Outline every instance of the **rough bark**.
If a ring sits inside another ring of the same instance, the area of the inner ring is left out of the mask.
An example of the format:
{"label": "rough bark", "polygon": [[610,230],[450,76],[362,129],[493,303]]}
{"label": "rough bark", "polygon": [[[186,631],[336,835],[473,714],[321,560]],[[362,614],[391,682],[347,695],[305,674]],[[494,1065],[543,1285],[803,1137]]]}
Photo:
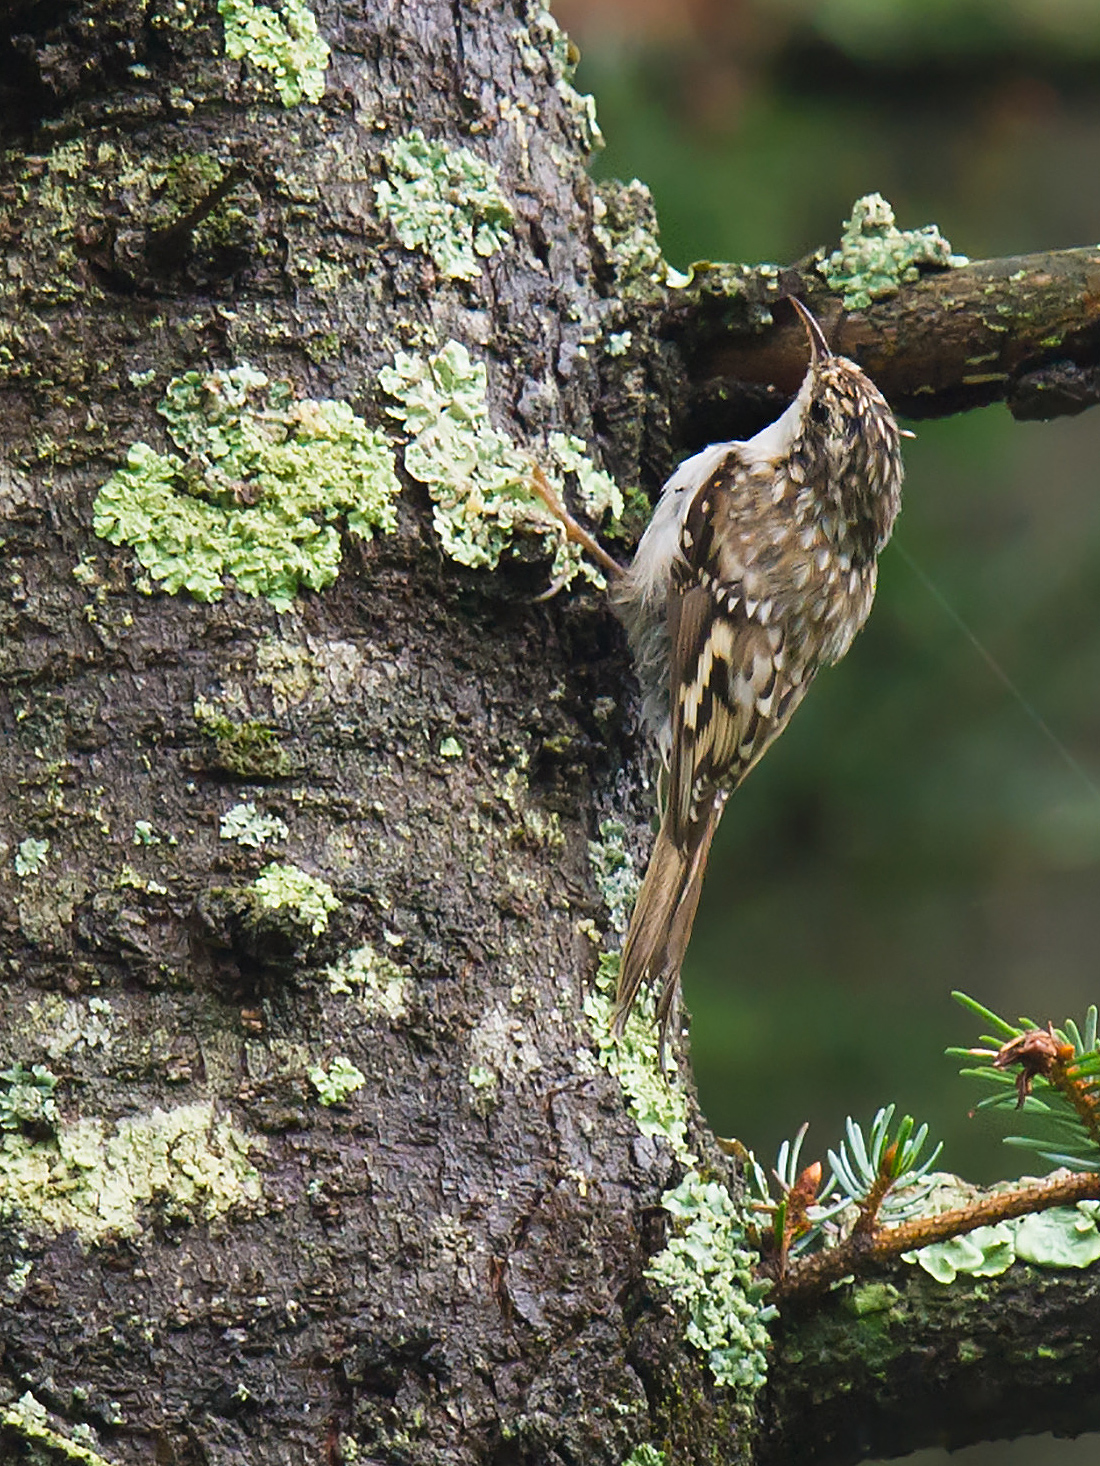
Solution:
{"label": "rough bark", "polygon": [[846,311],[838,297],[828,294],[812,263],[762,275],[705,267],[688,289],[667,296],[666,328],[684,351],[690,436],[715,439],[740,435],[774,411],[775,394],[793,392],[800,378],[805,354],[803,332],[789,314],[777,310],[775,328],[761,326],[782,294],[808,295],[836,349],[862,364],[899,413],[915,419],[942,416],[1004,400],[1016,419],[1046,419],[1079,413],[1100,400],[1100,249],[1089,247],[977,262],[928,274],[862,310]]}
{"label": "rough bark", "polygon": [[[623,640],[595,591],[535,604],[549,577],[545,558],[519,555],[492,572],[463,569],[441,553],[424,487],[404,477],[396,534],[346,540],[339,580],[279,611],[230,587],[217,603],[136,589],[134,553],[92,535],[92,500],[136,440],[168,447],[155,404],[171,377],[251,363],[310,399],[342,398],[373,424],[388,422],[378,376],[398,352],[459,340],[488,362],[493,423],[538,452],[551,429],[579,435],[623,481],[655,485],[690,432],[679,406],[700,369],[669,333],[643,194],[614,189],[598,204],[584,171],[587,128],[535,6],[413,0],[322,8],[318,24],[332,51],[322,102],[282,106],[266,71],[228,56],[214,6],[85,3],[65,10],[4,9],[9,151],[1,168],[4,607],[0,608],[0,903],[4,1063],[51,1066],[59,1118],[8,1129],[4,1145],[51,1156],[61,1133],[77,1150],[16,1207],[5,1172],[0,1380],[6,1403],[29,1392],[67,1428],[90,1423],[115,1463],[298,1463],[352,1459],[398,1463],[609,1463],[652,1441],[673,1461],[749,1462],[753,1449],[743,1410],[712,1378],[644,1268],[666,1232],[659,1198],[683,1170],[665,1141],[640,1134],[580,1012],[596,959],[579,922],[607,928],[586,855],[600,816],[615,813],[642,859],[651,798],[631,714]],[[516,212],[513,240],[467,281],[447,280],[378,217],[381,149],[414,126],[490,159]],[[340,903],[325,927],[259,912],[252,882],[273,857],[330,882]],[[404,998],[390,1010],[332,991],[325,968],[365,942],[404,967]],[[793,1322],[775,1357],[773,1437],[805,1455]],[[250,800],[288,825],[286,842],[265,852],[218,838],[227,808]],[[160,1176],[112,1225],[81,1176],[131,1177]],[[344,1104],[323,1106],[308,1072],[343,1054],[366,1079]],[[788,378],[767,366],[742,396],[753,412],[775,408]],[[167,1118],[211,1105],[205,1129],[165,1140]],[[691,1143],[715,1177],[726,1165],[692,1111]],[[949,1293],[962,1330],[983,1307],[975,1288]],[[160,1168],[132,1158],[140,1136],[172,1153]],[[1041,1319],[1047,1293],[1012,1277],[1023,1303]],[[944,1343],[943,1389],[970,1377]],[[84,1208],[85,1234],[64,1221],[67,1194]],[[28,1437],[7,1420],[4,1448],[18,1456]],[[909,1323],[897,1326],[899,1377],[908,1358]]]}

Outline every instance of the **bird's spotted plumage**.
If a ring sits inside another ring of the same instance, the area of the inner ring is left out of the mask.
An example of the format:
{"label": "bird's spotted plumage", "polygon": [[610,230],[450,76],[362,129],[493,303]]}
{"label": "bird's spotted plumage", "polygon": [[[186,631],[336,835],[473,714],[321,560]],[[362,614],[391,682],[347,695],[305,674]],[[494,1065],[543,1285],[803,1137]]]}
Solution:
{"label": "bird's spotted plumage", "polygon": [[632,565],[615,589],[615,599],[630,634],[644,697],[643,709],[667,768],[667,795],[662,825],[624,946],[616,1018],[620,1029],[643,983],[659,984],[662,1043],[678,990],[679,970],[695,913],[706,858],[725,800],[783,729],[820,667],[839,661],[869,614],[876,583],[877,555],[888,539],[899,506],[901,478],[898,430],[886,401],[857,365],[831,353],[812,317],[799,306],[811,338],[811,364],[798,394],[783,416],[751,440],[713,445],[681,466],[669,481]]}

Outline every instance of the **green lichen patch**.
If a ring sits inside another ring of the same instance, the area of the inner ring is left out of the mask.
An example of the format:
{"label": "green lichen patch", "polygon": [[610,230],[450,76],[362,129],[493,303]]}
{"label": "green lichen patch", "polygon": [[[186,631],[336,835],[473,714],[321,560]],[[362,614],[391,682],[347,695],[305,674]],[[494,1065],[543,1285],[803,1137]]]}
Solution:
{"label": "green lichen patch", "polygon": [[[1005,1273],[1017,1260],[1045,1267],[1084,1268],[1100,1260],[1100,1231],[1096,1225],[1100,1214],[1100,1201],[1081,1201],[1074,1206],[1058,1207],[997,1223],[903,1255],[903,1261],[917,1264],[940,1283],[949,1284],[958,1276],[985,1277]],[[945,1174],[929,1199],[928,1209],[931,1216],[973,1199],[977,1190]]]}
{"label": "green lichen patch", "polygon": [[50,847],[50,840],[27,837],[19,844],[14,861],[16,874],[21,878],[40,874],[45,868]]}
{"label": "green lichen patch", "polygon": [[266,597],[278,610],[286,610],[302,587],[320,591],[336,579],[341,561],[339,521],[361,536],[395,529],[395,501],[400,490],[385,434],[370,427],[343,401],[296,399],[290,386],[246,365],[225,371],[191,372],[172,380],[158,408],[180,453],[161,454],[142,441],[131,445],[124,465],[99,489],[94,506],[94,533],[116,545],[129,544],[151,579],[172,595],[184,589],[200,601],[220,600],[227,575],[246,595]]}
{"label": "green lichen patch", "polygon": [[467,1072],[467,1080],[473,1092],[472,1107],[475,1113],[486,1119],[494,1112],[500,1101],[500,1093],[499,1076],[495,1070],[484,1065],[475,1063],[470,1065]]}
{"label": "green lichen patch", "polygon": [[327,928],[330,914],[342,905],[329,884],[292,864],[275,862],[265,866],[249,889],[259,911],[284,913],[297,925],[318,936]]}
{"label": "green lichen patch", "polygon": [[579,498],[587,516],[598,524],[604,520],[619,521],[624,511],[624,497],[613,479],[605,472],[596,468],[586,456],[586,443],[577,436],[556,432],[549,435],[548,446],[553,464],[559,473],[572,474],[575,478]]}
{"label": "green lichen patch", "polygon": [[193,709],[196,722],[214,744],[213,766],[247,779],[273,779],[283,777],[291,771],[290,757],[281,745],[275,732],[265,724],[252,720],[236,722],[214,704],[201,696],[195,701]]}
{"label": "green lichen patch", "polygon": [[0,1137],[0,1207],[5,1215],[17,1218],[21,1224],[56,1234],[73,1228],[84,1241],[94,1242],[110,1234],[135,1235],[141,1232],[140,1208],[155,1201],[165,1215],[184,1220],[208,1219],[236,1205],[260,1199],[260,1181],[248,1153],[264,1143],[237,1130],[226,1118],[215,1118],[213,1104],[200,1102],[117,1122],[109,1129],[102,1119],[91,1117],[60,1125],[48,1140],[34,1140],[23,1134],[10,1133]]}
{"label": "green lichen patch", "polygon": [[1054,1208],[1018,1219],[1015,1228],[1015,1251],[1017,1259],[1041,1266],[1085,1268],[1100,1260],[1100,1235],[1096,1224],[1100,1203],[1085,1200],[1074,1207]]}
{"label": "green lichen patch", "polygon": [[[666,288],[680,288],[689,283],[691,278],[675,270],[664,257],[659,242],[657,217],[651,194],[646,185],[635,179],[626,184],[610,180],[600,182],[594,195],[592,208],[593,236],[615,276],[616,288],[622,296],[645,299]],[[626,331],[617,335],[617,349],[610,354],[625,353],[630,343],[626,338],[632,334]]]}
{"label": "green lichen patch", "polygon": [[97,996],[81,1001],[67,999],[55,994],[46,994],[40,999],[30,1003],[27,1012],[30,1023],[28,1031],[36,1043],[53,1061],[70,1054],[78,1055],[96,1049],[107,1050],[113,1043],[114,1014],[109,1002]]}
{"label": "green lichen patch", "polygon": [[319,33],[314,13],[300,0],[280,0],[278,7],[246,0],[218,0],[218,12],[224,21],[226,55],[233,59],[246,59],[255,67],[270,74],[283,106],[291,107],[304,101],[318,102],[325,92],[325,74],[330,58],[329,47]]}
{"label": "green lichen patch", "polygon": [[588,842],[589,858],[595,883],[609,914],[612,930],[621,935],[625,934],[638,892],[640,882],[631,858],[623,844],[625,828],[620,821],[605,818],[599,826],[599,839]]}
{"label": "green lichen patch", "polygon": [[[601,1064],[619,1081],[629,1112],[642,1134],[666,1139],[680,1163],[690,1166],[696,1158],[687,1145],[688,1109],[686,1095],[673,1074],[661,1074],[654,1003],[650,995],[643,994],[635,1004],[622,1035],[616,1038],[611,1031],[620,958],[619,952],[603,952],[593,988],[584,996],[583,1007]],[[671,1069],[672,1059],[665,1060]]]}
{"label": "green lichen patch", "polygon": [[354,996],[370,1016],[380,1015],[395,1021],[405,1015],[407,1003],[407,969],[400,966],[367,943],[353,950],[325,970],[332,995]]}
{"label": "green lichen patch", "polygon": [[333,1058],[327,1069],[320,1065],[309,1070],[309,1079],[317,1092],[321,1105],[328,1107],[344,1103],[350,1095],[362,1087],[366,1081],[364,1074],[348,1059],[343,1055]]}
{"label": "green lichen patch", "polygon": [[1010,1225],[1002,1223],[993,1226],[978,1228],[971,1232],[902,1256],[905,1260],[918,1263],[924,1271],[943,1284],[950,1284],[960,1274],[977,1277],[996,1276],[1008,1269],[1015,1259],[1013,1231]]}
{"label": "green lichen patch", "polygon": [[[433,523],[446,552],[460,564],[493,569],[521,534],[539,537],[553,560],[551,573],[555,582],[568,586],[578,575],[603,588],[604,578],[566,538],[562,526],[532,490],[534,459],[491,425],[486,394],[487,372],[483,363],[472,361],[465,346],[451,340],[433,357],[399,353],[393,367],[382,370],[379,384],[399,405],[389,409],[410,434],[403,461],[411,476],[427,486],[434,504]],[[586,502],[617,512],[623,503],[612,481],[583,457],[584,443],[579,439],[555,433],[548,444],[547,476],[561,493],[561,475],[574,475]]]}
{"label": "green lichen patch", "polygon": [[50,1424],[51,1418],[45,1407],[29,1391],[0,1413],[0,1425],[22,1437],[33,1449],[28,1461],[37,1462],[46,1460],[35,1447],[41,1447],[52,1460],[60,1459],[81,1466],[112,1466],[111,1462],[94,1448],[98,1441],[93,1430],[83,1422],[70,1427],[73,1436],[67,1436]]}
{"label": "green lichen patch", "polygon": [[666,1460],[665,1453],[648,1443],[644,1443],[635,1447],[627,1458],[622,1462],[622,1466],[665,1466]]}
{"label": "green lichen patch", "polygon": [[224,840],[231,840],[244,847],[258,849],[269,841],[284,841],[288,838],[289,830],[285,822],[276,816],[260,812],[253,802],[235,804],[220,818],[219,837]]}
{"label": "green lichen patch", "polygon": [[480,1064],[471,1064],[467,1073],[468,1083],[477,1091],[495,1090],[498,1084],[498,1076],[494,1070]]}
{"label": "green lichen patch", "polygon": [[746,1242],[747,1217],[737,1208],[725,1187],[716,1182],[705,1182],[692,1170],[677,1187],[665,1193],[661,1203],[674,1219],[676,1229],[664,1250],[653,1259],[645,1275],[665,1287],[687,1316],[686,1340],[707,1354],[709,1367],[719,1383],[749,1394],[766,1382],[768,1337],[767,1322],[776,1312],[762,1303],[768,1285],[757,1282],[752,1273],[760,1257]]}
{"label": "green lichen patch", "polygon": [[497,169],[466,148],[453,148],[441,141],[427,140],[418,129],[397,140],[381,153],[388,177],[374,186],[380,216],[389,221],[405,249],[422,251],[430,257],[441,274],[452,279],[473,280],[480,277],[483,261],[505,246],[510,237],[514,213],[500,189]]}
{"label": "green lichen patch", "polygon": [[56,1076],[45,1066],[37,1064],[28,1069],[19,1062],[0,1072],[0,1130],[6,1131],[51,1129],[59,1122],[59,1114],[53,1095],[58,1082]]}
{"label": "green lichen patch", "polygon": [[897,230],[893,208],[878,193],[867,195],[857,200],[843,230],[840,247],[817,266],[832,290],[840,292],[846,309],[864,309],[874,300],[895,294],[902,283],[915,281],[922,270],[946,268],[966,264],[966,257],[953,255],[950,244],[935,225],[904,231]]}
{"label": "green lichen patch", "polygon": [[564,104],[582,147],[589,152],[604,146],[604,140],[597,122],[595,100],[591,95],[580,93],[572,84],[579,58],[579,53],[542,0],[526,0],[521,13],[526,24],[513,32],[524,68],[533,76],[539,76],[548,70],[556,91]]}

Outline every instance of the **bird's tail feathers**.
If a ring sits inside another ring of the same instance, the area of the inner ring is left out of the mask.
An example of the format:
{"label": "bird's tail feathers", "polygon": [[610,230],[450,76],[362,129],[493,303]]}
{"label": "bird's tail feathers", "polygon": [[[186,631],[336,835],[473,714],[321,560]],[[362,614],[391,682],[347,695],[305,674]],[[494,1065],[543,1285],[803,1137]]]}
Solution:
{"label": "bird's tail feathers", "polygon": [[673,842],[667,831],[667,823],[663,823],[657,837],[635,905],[622,953],[615,1010],[612,1021],[613,1032],[620,1036],[630,1012],[643,985],[653,974],[657,957],[664,944],[675,908],[681,894],[686,867],[686,856]]}
{"label": "bird's tail feathers", "polygon": [[669,834],[667,819],[662,823],[634,909],[623,950],[612,1030],[619,1037],[643,985],[661,985],[657,1011],[660,1059],[663,1069],[667,1034],[677,1004],[680,970],[694,922],[710,847],[725,803],[725,793],[716,795],[706,818],[693,827],[685,844],[678,847]]}

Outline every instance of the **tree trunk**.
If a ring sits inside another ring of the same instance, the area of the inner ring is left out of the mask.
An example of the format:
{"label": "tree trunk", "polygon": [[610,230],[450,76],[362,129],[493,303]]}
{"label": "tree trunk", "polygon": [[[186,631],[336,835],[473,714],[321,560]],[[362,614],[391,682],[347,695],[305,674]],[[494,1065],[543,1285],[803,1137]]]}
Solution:
{"label": "tree trunk", "polygon": [[[592,126],[555,25],[533,0],[336,7],[304,8],[90,0],[58,15],[10,6],[3,17],[8,151],[0,174],[3,563],[0,915],[4,932],[0,1426],[10,1455],[175,1466],[322,1461],[618,1464],[650,1443],[674,1462],[755,1460],[752,1392],[720,1386],[665,1288],[643,1274],[669,1233],[661,1198],[691,1163],[713,1184],[737,1185],[685,1091],[604,1063],[596,966],[617,944],[630,868],[644,861],[651,804],[622,638],[595,585],[536,600],[560,574],[546,517],[492,567],[501,518],[468,519],[446,494],[456,453],[483,453],[514,479],[528,458],[584,481],[596,464],[652,491],[699,420],[685,409],[713,367],[684,345],[641,187],[596,192],[584,173]],[[787,1331],[773,1361],[773,1405],[759,1460],[809,1458],[802,1363]],[[459,374],[467,410],[485,362],[490,428],[418,419],[416,374],[434,360]],[[781,404],[779,370],[722,396],[757,414]],[[1075,1384],[1066,1364],[1023,1429],[1046,1429]],[[950,1292],[960,1331],[986,1305],[959,1283]],[[996,1428],[988,1410],[959,1427],[957,1442]],[[849,1439],[811,1459],[858,1459]],[[1047,1295],[1015,1279],[1040,1318]],[[911,1417],[891,1439],[922,1443]]]}

